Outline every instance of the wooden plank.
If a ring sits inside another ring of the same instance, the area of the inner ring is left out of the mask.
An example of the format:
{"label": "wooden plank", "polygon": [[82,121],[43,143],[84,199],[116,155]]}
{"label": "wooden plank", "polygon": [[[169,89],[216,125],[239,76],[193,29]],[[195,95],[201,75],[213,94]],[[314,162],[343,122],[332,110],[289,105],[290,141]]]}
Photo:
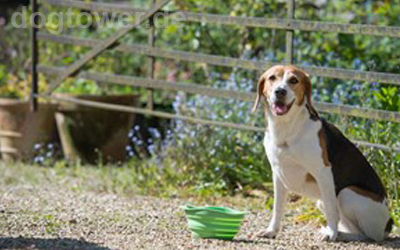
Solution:
{"label": "wooden plank", "polygon": [[[286,32],[286,64],[289,65],[293,64],[293,46],[294,30],[287,29]],[[287,0],[287,8],[288,8],[287,12],[287,16],[288,20],[290,20],[294,19],[295,9],[295,4],[294,0]]]}
{"label": "wooden plank", "polygon": [[[187,52],[175,50],[170,50],[134,44],[121,44],[114,48],[122,52],[127,52],[142,55],[150,55],[156,57],[160,57],[193,62],[230,67],[235,67],[252,70],[264,70],[278,63],[266,61],[256,61],[239,59],[214,55],[210,55],[198,53]],[[371,82],[378,82],[396,85],[400,85],[400,74],[353,70],[333,68],[296,65],[298,67],[306,71],[313,76],[317,76],[340,79],[357,80]],[[74,45],[91,47],[96,45],[99,41],[99,40],[86,39],[63,35],[54,35],[42,33],[39,33],[39,39],[46,41],[50,41],[65,44],[74,44]]]}
{"label": "wooden plank", "polygon": [[[155,43],[155,31],[154,22],[151,17],[149,20],[149,24],[150,26],[148,32],[148,40],[147,45],[150,47],[154,47]],[[154,71],[155,57],[153,56],[148,56],[147,67],[147,77],[151,79],[154,79]],[[148,89],[147,94],[147,102],[146,104],[148,109],[152,110],[154,107],[154,94],[152,89]],[[151,0],[151,3],[153,7],[156,2],[156,0]]]}
{"label": "wooden plank", "polygon": [[[172,114],[170,113],[145,109],[113,104],[78,99],[71,97],[67,97],[42,95],[38,95],[38,97],[50,100],[73,103],[89,107],[124,112],[129,112],[155,116],[167,119],[176,119],[191,123],[205,125],[224,127],[254,132],[265,132],[265,128],[233,123],[228,122],[216,121],[204,119],[181,115]],[[400,148],[396,147],[390,147],[385,145],[355,140],[354,143],[360,146],[369,147],[381,150],[400,153]]]}
{"label": "wooden plank", "polygon": [[9,137],[18,138],[22,138],[22,133],[13,131],[4,130],[0,130],[0,136],[3,137]]}
{"label": "wooden plank", "polygon": [[[32,52],[31,75],[32,75],[31,86],[30,101],[31,111],[36,112],[38,108],[38,102],[36,97],[35,99],[35,96],[38,92],[38,78],[37,67],[39,58],[38,41],[37,35],[38,33],[38,27],[35,25],[31,25],[31,48]],[[39,11],[39,7],[37,1],[38,0],[31,0],[32,12],[32,13],[36,13]],[[33,21],[36,25],[38,23],[38,17],[36,14]]]}
{"label": "wooden plank", "polygon": [[[111,74],[84,72],[85,71],[79,73],[76,77],[97,81],[101,81],[124,85],[173,91],[182,91],[187,93],[205,95],[219,98],[234,99],[243,101],[252,102],[255,98],[255,93],[251,93],[227,90],[204,86],[199,84],[179,83],[171,83],[164,80],[155,80],[144,78]],[[318,111],[357,117],[387,121],[400,123],[400,112],[395,112],[357,107],[320,102],[315,102],[314,104]],[[60,68],[45,66],[39,66],[39,71],[48,74],[57,74],[65,69]]]}
{"label": "wooden plank", "polygon": [[215,121],[181,115],[172,114],[167,112],[155,111],[144,108],[137,108],[128,106],[113,104],[85,100],[69,97],[53,96],[43,95],[39,95],[40,98],[43,98],[57,101],[73,103],[90,107],[123,112],[130,112],[142,114],[155,116],[168,119],[177,119],[196,124],[208,125],[219,126],[237,129],[258,132],[264,132],[265,128],[256,127],[247,125],[231,123],[229,122]]}
{"label": "wooden plank", "polygon": [[153,6],[143,17],[141,16],[137,22],[136,20],[134,25],[130,25],[119,30],[104,41],[97,45],[84,55],[71,65],[66,68],[65,71],[60,74],[55,81],[51,84],[45,94],[49,94],[56,88],[69,76],[75,73],[84,65],[90,60],[99,55],[103,51],[109,48],[114,45],[116,41],[133,29],[138,27],[140,25],[146,20],[151,17],[163,7],[172,0],[165,0]]}
{"label": "wooden plank", "polygon": [[[349,34],[362,35],[384,36],[398,38],[400,37],[400,26],[385,26],[356,24],[347,24],[327,22],[300,20],[293,20],[274,18],[252,17],[243,17],[214,14],[188,12],[182,11],[185,16],[187,21],[192,22],[196,22],[227,25],[234,25],[252,27],[258,27],[287,30],[285,29],[308,31],[323,32]],[[54,5],[65,7],[71,7],[93,11],[118,12],[127,12],[134,15],[136,13],[146,11],[146,9],[140,8],[136,8],[124,5],[103,3],[91,3],[79,1],[65,0],[41,0],[44,2]],[[169,12],[172,14],[176,12]]]}

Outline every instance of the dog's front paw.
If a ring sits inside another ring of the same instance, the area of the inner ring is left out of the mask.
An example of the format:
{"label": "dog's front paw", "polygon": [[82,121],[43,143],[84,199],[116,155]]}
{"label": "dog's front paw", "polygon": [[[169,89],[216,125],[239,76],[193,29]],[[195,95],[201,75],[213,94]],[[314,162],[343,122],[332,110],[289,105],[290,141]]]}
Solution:
{"label": "dog's front paw", "polygon": [[256,237],[271,238],[275,238],[277,235],[279,230],[274,230],[269,228],[264,230],[259,231],[256,235]]}
{"label": "dog's front paw", "polygon": [[336,230],[332,230],[331,228],[327,227],[322,227],[320,231],[320,240],[323,241],[334,241],[336,240],[338,235],[338,231]]}

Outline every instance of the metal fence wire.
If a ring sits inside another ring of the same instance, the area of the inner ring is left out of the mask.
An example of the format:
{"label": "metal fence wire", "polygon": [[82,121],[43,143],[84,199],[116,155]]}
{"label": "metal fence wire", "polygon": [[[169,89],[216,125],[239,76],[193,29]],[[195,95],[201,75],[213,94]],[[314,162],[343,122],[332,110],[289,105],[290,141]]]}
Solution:
{"label": "metal fence wire", "polygon": [[[195,84],[180,83],[154,79],[154,66],[155,58],[163,58],[253,70],[265,70],[277,63],[265,61],[256,61],[175,50],[168,50],[154,47],[155,35],[152,21],[148,33],[148,45],[130,44],[122,44],[118,42],[119,39],[161,10],[170,0],[152,0],[150,9],[133,8],[125,5],[65,0],[40,0],[51,5],[97,12],[112,12],[121,13],[126,12],[131,14],[144,13],[135,24],[118,30],[105,40],[86,39],[65,35],[54,35],[46,33],[39,33],[37,28],[32,28],[32,43],[33,59],[32,71],[33,75],[32,88],[32,108],[36,109],[36,101],[38,97],[62,102],[69,102],[97,108],[144,114],[170,119],[178,119],[189,122],[259,132],[263,132],[265,128],[227,122],[215,121],[153,110],[153,96],[152,92],[154,89],[174,91],[182,91],[186,93],[197,94],[220,98],[234,99],[249,102],[254,100],[255,94],[214,88]],[[224,15],[202,13],[182,12],[185,16],[187,22],[195,22],[268,28],[286,30],[286,64],[292,64],[293,58],[293,44],[294,30],[391,37],[400,38],[400,27],[335,23],[301,20],[294,20],[295,6],[295,0],[287,0],[287,19],[250,17],[236,17]],[[55,97],[50,94],[69,76],[76,76],[84,79],[145,88],[148,89],[147,108],[138,108],[80,100],[70,97]],[[87,62],[102,52],[111,48],[120,52],[136,54],[148,57],[147,78],[122,75],[86,72],[80,70]],[[38,47],[38,41],[42,41],[88,47],[89,51],[69,66],[64,68],[58,67],[38,65],[39,52]],[[395,85],[400,85],[400,74],[322,67],[295,65],[313,75],[331,78],[357,80],[371,82],[378,82]],[[320,102],[316,102],[315,106],[319,111],[342,115],[400,123],[400,113],[396,112]],[[50,84],[49,92],[43,93],[38,93],[38,72],[55,76],[56,80]],[[362,141],[353,141],[359,145],[400,153],[400,148]],[[39,11],[37,0],[32,0],[32,6],[33,10]],[[163,11],[163,13],[176,13]]]}

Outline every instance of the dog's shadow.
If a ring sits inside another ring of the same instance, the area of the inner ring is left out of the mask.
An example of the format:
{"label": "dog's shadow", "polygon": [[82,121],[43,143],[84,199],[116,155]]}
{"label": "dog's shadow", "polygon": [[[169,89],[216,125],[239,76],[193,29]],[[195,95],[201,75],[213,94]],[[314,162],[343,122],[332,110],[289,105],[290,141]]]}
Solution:
{"label": "dog's shadow", "polygon": [[[393,236],[395,237],[391,237],[384,241],[379,243],[372,241],[346,241],[348,242],[343,241],[339,241],[339,242],[353,244],[365,244],[371,246],[380,246],[384,247],[388,249],[400,249],[400,237],[398,236]],[[237,239],[234,239],[233,242],[241,243],[256,244],[266,244],[270,243],[268,241],[269,239],[262,238],[254,239],[250,239],[241,238]],[[320,243],[323,244],[323,242]]]}
{"label": "dog's shadow", "polygon": [[267,243],[259,240],[249,239],[244,239],[240,238],[238,239],[233,239],[232,242],[240,243],[253,244],[265,244]]}
{"label": "dog's shadow", "polygon": [[88,242],[82,239],[81,240],[69,238],[48,238],[50,239],[42,238],[38,238],[16,237],[0,237],[0,250],[13,249],[24,249],[53,250],[69,250],[73,249],[80,250],[111,250],[110,248],[98,245],[94,243]]}
{"label": "dog's shadow", "polygon": [[398,236],[392,236],[385,240],[385,241],[377,243],[378,242],[370,241],[363,241],[362,243],[369,245],[382,246],[389,249],[400,249],[400,237]]}

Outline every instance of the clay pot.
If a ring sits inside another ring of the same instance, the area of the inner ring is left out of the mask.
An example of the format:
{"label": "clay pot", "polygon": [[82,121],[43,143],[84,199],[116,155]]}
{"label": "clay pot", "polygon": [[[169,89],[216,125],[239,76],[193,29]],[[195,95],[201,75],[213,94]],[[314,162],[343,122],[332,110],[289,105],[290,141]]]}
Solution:
{"label": "clay pot", "polygon": [[0,98],[0,150],[2,159],[7,162],[17,160],[30,160],[34,156],[34,144],[54,142],[56,135],[56,129],[54,115],[57,106],[52,103],[39,103],[37,112],[32,112],[30,109],[30,103],[26,101],[20,101],[12,99]]}
{"label": "clay pot", "polygon": [[[83,106],[82,105],[63,102],[59,104],[56,114],[56,120],[62,147],[65,157],[70,160],[81,160],[85,162],[94,164],[100,161],[104,163],[115,162],[120,162],[126,160],[126,147],[128,144],[128,134],[134,122],[135,114],[131,113],[113,111]],[[111,95],[107,96],[87,95],[76,95],[56,94],[62,97],[73,97],[79,99],[129,106],[135,106],[138,102],[140,96],[134,95]]]}

